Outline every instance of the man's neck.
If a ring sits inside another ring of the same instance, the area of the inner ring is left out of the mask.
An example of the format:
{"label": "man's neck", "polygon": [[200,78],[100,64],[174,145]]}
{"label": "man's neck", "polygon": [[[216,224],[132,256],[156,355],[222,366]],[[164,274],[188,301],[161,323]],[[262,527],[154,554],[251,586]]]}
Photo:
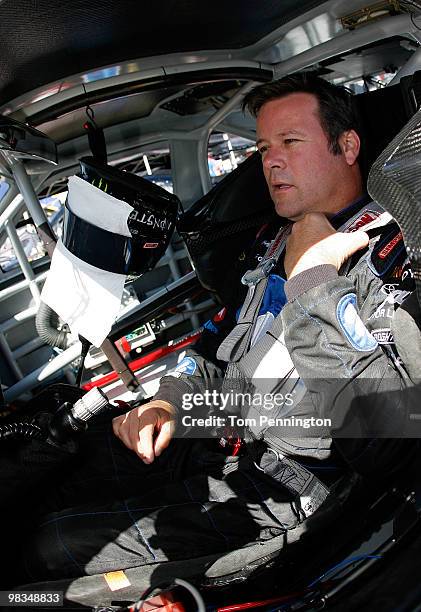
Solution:
{"label": "man's neck", "polygon": [[364,207],[367,203],[371,201],[370,196],[366,193],[364,193],[344,207],[339,211],[329,218],[329,220],[334,227],[338,227],[340,226]]}

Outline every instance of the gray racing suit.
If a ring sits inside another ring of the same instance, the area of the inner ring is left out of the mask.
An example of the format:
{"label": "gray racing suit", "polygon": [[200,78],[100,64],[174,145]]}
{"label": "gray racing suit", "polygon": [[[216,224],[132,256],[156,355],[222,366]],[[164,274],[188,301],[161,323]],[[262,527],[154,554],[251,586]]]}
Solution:
{"label": "gray racing suit", "polygon": [[[339,272],[331,265],[317,266],[298,275],[284,284],[286,302],[273,319],[273,323],[238,363],[246,381],[256,389],[263,380],[271,391],[292,390],[292,401],[287,411],[285,404],[271,412],[272,420],[265,417],[266,406],[241,406],[241,416],[248,418],[245,437],[262,440],[282,457],[327,460],[332,455],[332,432],[349,461],[362,472],[383,471],[397,465],[396,457],[401,455],[401,439],[410,407],[401,405],[402,391],[412,384],[407,371],[417,374],[411,355],[416,355],[419,333],[405,339],[405,330],[395,328],[403,320],[394,314],[415,290],[412,275],[399,227],[390,218],[385,221],[377,206],[364,198],[338,214],[332,221],[336,228],[345,226],[349,232],[367,226],[370,240],[368,249],[356,253]],[[190,351],[174,371],[162,378],[156,398],[166,400],[181,409],[184,395],[204,392],[221,381],[227,365],[216,359],[222,352],[216,350],[217,344],[225,341],[235,324],[232,314],[222,324],[210,323],[218,341],[209,341],[210,332],[206,329],[203,341]],[[396,333],[406,348],[408,367],[403,364],[394,344]],[[311,418],[324,421],[322,426],[303,428],[302,423]],[[281,364],[289,357],[292,363],[291,369]],[[258,245],[271,243],[264,234]],[[289,417],[288,427],[283,426],[281,416]],[[281,254],[277,269],[283,274]],[[277,368],[281,374],[275,378]]]}

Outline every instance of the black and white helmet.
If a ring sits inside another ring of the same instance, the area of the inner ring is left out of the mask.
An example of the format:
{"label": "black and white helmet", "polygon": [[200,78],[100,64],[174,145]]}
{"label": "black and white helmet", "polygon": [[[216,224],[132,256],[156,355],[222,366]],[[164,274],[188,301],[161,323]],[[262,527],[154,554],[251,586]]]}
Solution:
{"label": "black and white helmet", "polygon": [[78,258],[100,269],[134,278],[153,268],[165,252],[175,227],[180,205],[178,198],[150,181],[100,162],[92,158],[81,158],[80,163],[80,171],[77,176],[87,182],[93,187],[83,205],[86,210],[97,196],[103,197],[104,193],[110,196],[107,203],[126,203],[126,226],[123,231],[110,231],[101,223],[93,223],[90,215],[76,214],[71,203],[71,193],[69,184],[69,196],[66,204],[63,234],[63,242],[66,248]]}

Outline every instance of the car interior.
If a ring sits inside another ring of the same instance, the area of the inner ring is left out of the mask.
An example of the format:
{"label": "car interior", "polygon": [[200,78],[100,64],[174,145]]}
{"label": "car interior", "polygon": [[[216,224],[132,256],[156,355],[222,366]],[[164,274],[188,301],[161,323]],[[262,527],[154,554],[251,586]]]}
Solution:
{"label": "car interior", "polygon": [[[420,200],[417,180],[421,97],[421,5],[416,0],[338,1],[237,2],[164,1],[140,9],[131,1],[78,0],[55,7],[43,0],[34,7],[25,0],[0,2],[0,31],[4,49],[0,79],[0,250],[6,254],[1,260],[0,375],[4,397],[0,409],[0,442],[9,454],[24,452],[25,470],[8,494],[11,507],[39,471],[38,461],[28,459],[36,446],[36,427],[26,425],[40,409],[53,413],[65,403],[77,403],[90,389],[102,389],[111,401],[122,398],[136,407],[153,395],[159,377],[173,366],[178,354],[200,336],[203,323],[231,301],[244,271],[242,256],[261,226],[275,217],[256,148],[254,119],[240,109],[243,97],[254,85],[305,69],[352,90],[363,133],[363,170],[371,195],[399,222],[411,261],[419,300],[421,296],[421,249]],[[335,494],[301,526],[281,536],[226,553],[124,570],[129,583],[113,592],[102,574],[71,579],[13,585],[17,590],[38,592],[63,591],[63,609],[101,612],[147,610],[373,610],[420,610],[421,496],[419,433],[409,438],[398,470],[386,465],[383,477],[376,481],[349,474],[335,483]],[[162,257],[140,278],[133,278],[125,287],[125,301],[101,350],[81,344],[51,310],[43,308],[40,296],[56,241],[62,230],[66,180],[78,172],[81,158],[108,164],[111,175],[140,177],[180,202],[175,232]],[[220,162],[221,173],[211,177],[211,159]],[[29,235],[33,251],[24,247]],[[55,210],[47,209],[56,195]],[[238,262],[230,270],[225,262]]]}

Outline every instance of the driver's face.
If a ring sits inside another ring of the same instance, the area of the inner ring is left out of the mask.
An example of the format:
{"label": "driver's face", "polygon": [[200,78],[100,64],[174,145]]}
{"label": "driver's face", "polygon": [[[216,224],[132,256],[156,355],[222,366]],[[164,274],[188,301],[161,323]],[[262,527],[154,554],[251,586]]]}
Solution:
{"label": "driver's face", "polygon": [[334,213],[343,207],[343,202],[338,203],[335,197],[346,163],[343,155],[335,155],[330,152],[328,140],[319,119],[317,98],[313,94],[305,93],[293,93],[281,98],[265,103],[259,111],[257,119],[257,145],[262,157],[264,173],[277,214],[295,221],[308,212]]}

